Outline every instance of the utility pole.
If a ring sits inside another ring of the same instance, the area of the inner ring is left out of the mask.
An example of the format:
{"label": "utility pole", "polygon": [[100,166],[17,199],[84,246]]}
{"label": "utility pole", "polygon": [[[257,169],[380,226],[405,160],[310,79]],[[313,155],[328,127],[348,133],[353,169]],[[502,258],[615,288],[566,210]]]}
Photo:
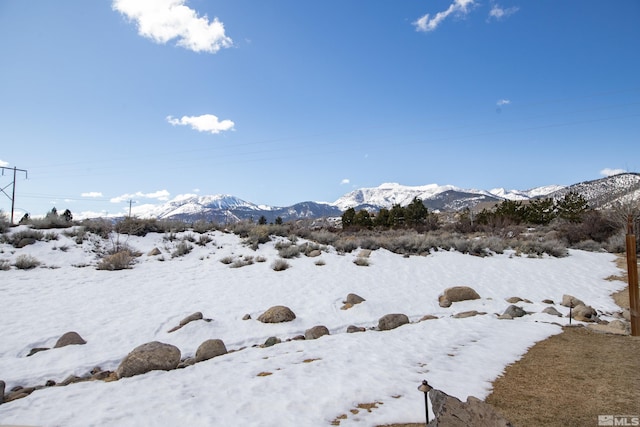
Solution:
{"label": "utility pole", "polygon": [[629,213],[627,220],[626,250],[627,254],[628,280],[629,288],[630,310],[631,336],[640,336],[640,304],[637,257],[636,251],[637,249],[634,228],[634,216]]}
{"label": "utility pole", "polygon": [[[25,173],[25,178],[28,178],[27,170],[19,169],[15,167],[11,168],[5,167],[0,166],[3,176],[5,170],[13,170],[13,181],[4,187],[0,189],[0,192],[4,193],[11,201],[11,225],[14,225],[14,219],[15,199],[16,179],[16,175],[18,171]],[[12,186],[12,192],[10,197],[5,190],[10,186]]]}
{"label": "utility pole", "polygon": [[132,203],[136,203],[131,199],[129,201],[129,218],[131,217]]}

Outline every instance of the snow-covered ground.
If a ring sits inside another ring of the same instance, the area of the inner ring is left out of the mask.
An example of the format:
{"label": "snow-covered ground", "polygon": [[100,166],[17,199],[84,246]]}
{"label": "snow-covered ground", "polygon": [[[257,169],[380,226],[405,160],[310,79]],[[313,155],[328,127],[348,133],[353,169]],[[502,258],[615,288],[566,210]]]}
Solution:
{"label": "snow-covered ground", "polygon": [[[155,340],[177,346],[185,357],[194,355],[198,346],[207,339],[220,338],[232,352],[179,370],[154,372],[113,382],[94,381],[37,390],[28,397],[0,405],[0,424],[56,426],[328,426],[341,415],[339,426],[372,426],[395,422],[420,422],[424,420],[424,398],[417,388],[425,378],[432,386],[464,400],[469,394],[483,399],[490,393],[492,381],[511,363],[519,359],[534,343],[559,332],[568,319],[543,314],[543,299],[554,299],[557,309],[565,315],[569,310],[559,305],[563,293],[573,295],[605,314],[619,311],[609,294],[626,286],[623,282],[603,280],[618,271],[611,254],[570,251],[568,258],[527,258],[508,253],[482,258],[442,250],[426,256],[403,257],[381,249],[371,253],[368,266],[358,266],[353,262],[358,253],[338,254],[331,248],[317,258],[301,257],[288,260],[292,268],[276,272],[270,266],[279,257],[272,241],[253,251],[234,235],[211,231],[212,242],[182,257],[170,258],[175,242],[165,241],[163,233],[129,238],[127,244],[143,253],[131,270],[97,271],[93,241],[79,245],[67,236],[17,249],[7,244],[0,244],[0,259],[14,263],[20,254],[29,254],[43,263],[37,269],[0,271],[0,377],[8,387],[42,385],[48,380],[59,382],[72,374],[82,376],[97,366],[112,371],[133,348]],[[459,285],[472,286],[482,299],[455,303],[449,309],[438,306],[438,296],[446,288]],[[376,327],[379,318],[388,313],[404,313],[413,322],[393,330],[346,333],[347,326]],[[298,317],[290,323],[264,324],[255,319],[273,305],[288,305]],[[88,342],[26,356],[34,347],[51,347],[67,331],[76,331]],[[497,319],[510,304],[504,300],[515,295],[533,302],[517,304],[533,314],[512,320]],[[332,334],[312,341],[285,341],[316,325],[326,325]],[[219,261],[229,255],[263,257],[267,260],[236,269]],[[213,321],[194,321],[173,333],[167,331],[196,310]],[[347,310],[340,310],[348,293],[356,293],[367,300]],[[452,314],[475,309],[489,314],[459,319]],[[256,347],[272,335],[284,342],[268,348]],[[157,256],[145,255],[156,246],[164,253]],[[371,412],[356,406],[376,402]],[[428,313],[438,319],[417,322]],[[248,313],[252,320],[241,320]]]}

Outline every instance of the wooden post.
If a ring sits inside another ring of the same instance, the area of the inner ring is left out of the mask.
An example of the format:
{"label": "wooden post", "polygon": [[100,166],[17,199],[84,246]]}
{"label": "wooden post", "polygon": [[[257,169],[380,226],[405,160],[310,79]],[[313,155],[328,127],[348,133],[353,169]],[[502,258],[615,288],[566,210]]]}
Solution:
{"label": "wooden post", "polygon": [[636,240],[634,230],[634,226],[633,215],[628,216],[626,243],[627,260],[630,308],[631,336],[640,336],[640,296],[638,278],[637,258],[636,249]]}

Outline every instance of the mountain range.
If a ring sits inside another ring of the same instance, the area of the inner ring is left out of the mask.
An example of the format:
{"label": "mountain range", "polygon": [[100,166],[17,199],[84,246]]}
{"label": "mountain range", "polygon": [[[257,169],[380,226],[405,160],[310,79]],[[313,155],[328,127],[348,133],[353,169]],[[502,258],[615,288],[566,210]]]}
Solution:
{"label": "mountain range", "polygon": [[349,208],[377,211],[382,208],[390,208],[395,204],[406,205],[416,197],[421,199],[427,208],[432,211],[453,211],[498,203],[504,200],[518,200],[522,201],[547,197],[558,199],[570,192],[576,192],[582,195],[592,208],[606,208],[615,203],[633,200],[640,200],[640,173],[624,173],[596,180],[582,182],[568,186],[550,185],[522,191],[497,188],[490,190],[462,189],[452,185],[442,185],[432,184],[420,186],[407,186],[396,183],[384,183],[377,187],[357,189],[346,194],[333,203],[305,201],[286,207],[258,205],[230,195],[217,195],[207,196],[189,195],[181,196],[163,204],[141,207],[135,211],[136,216],[144,218],[175,219],[187,221],[195,221],[202,220],[223,223],[231,223],[243,220],[257,221],[263,215],[270,223],[279,217],[284,221],[306,218],[310,219],[341,216],[344,211]]}

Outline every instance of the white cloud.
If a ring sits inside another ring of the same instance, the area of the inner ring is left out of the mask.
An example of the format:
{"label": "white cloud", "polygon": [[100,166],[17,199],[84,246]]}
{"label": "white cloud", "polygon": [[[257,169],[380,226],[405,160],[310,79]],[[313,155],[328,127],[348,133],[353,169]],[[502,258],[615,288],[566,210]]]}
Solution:
{"label": "white cloud", "polygon": [[342,179],[340,185],[345,185],[350,183],[350,179],[346,178],[344,179]]}
{"label": "white cloud", "polygon": [[125,194],[110,199],[110,203],[120,203],[134,199],[155,199],[163,201],[168,201],[170,194],[167,190],[159,190],[159,191],[148,193],[137,192],[132,194]]}
{"label": "white cloud", "polygon": [[600,173],[601,175],[606,176],[611,176],[623,173],[626,173],[627,171],[623,169],[618,169],[606,168],[600,171]]}
{"label": "white cloud", "polygon": [[175,126],[178,125],[189,125],[193,129],[202,132],[208,132],[213,134],[217,134],[223,131],[233,130],[235,123],[230,120],[225,120],[219,121],[217,116],[209,114],[198,116],[184,116],[180,119],[174,118],[171,116],[167,116],[166,119],[169,123]]}
{"label": "white cloud", "polygon": [[102,196],[104,195],[100,192],[84,192],[86,193],[81,193],[81,197],[94,198],[104,197]]}
{"label": "white cloud", "polygon": [[497,101],[496,105],[499,107],[506,105],[508,105],[512,102],[510,100],[506,99],[502,99],[498,101]]}
{"label": "white cloud", "polygon": [[226,36],[223,23],[216,18],[210,22],[206,15],[199,17],[196,11],[186,6],[186,0],[113,0],[112,8],[124,15],[129,19],[137,23],[139,35],[149,38],[158,43],[164,44],[173,39],[177,39],[177,45],[196,52],[202,52],[215,53],[222,48],[227,48],[233,45],[232,39]]}
{"label": "white cloud", "polygon": [[2,160],[0,160],[0,167],[6,167],[10,164],[9,163]]}
{"label": "white cloud", "polygon": [[489,13],[489,18],[493,18],[497,20],[501,20],[517,12],[520,9],[517,7],[503,8],[496,4],[493,4],[492,8]]}
{"label": "white cloud", "polygon": [[443,21],[451,15],[454,14],[461,16],[467,15],[470,11],[470,7],[474,5],[475,0],[454,0],[447,10],[438,13],[432,17],[429,13],[423,16],[413,23],[416,27],[416,31],[429,32],[435,30]]}

